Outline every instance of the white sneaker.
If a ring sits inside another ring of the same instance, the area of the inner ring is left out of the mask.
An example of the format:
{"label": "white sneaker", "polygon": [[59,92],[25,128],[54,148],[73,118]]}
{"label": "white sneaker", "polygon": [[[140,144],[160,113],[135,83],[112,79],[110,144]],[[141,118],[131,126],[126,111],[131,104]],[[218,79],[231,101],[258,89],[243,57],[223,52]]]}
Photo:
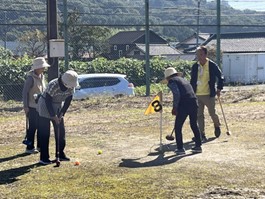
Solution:
{"label": "white sneaker", "polygon": [[30,150],[28,149],[26,149],[25,153],[28,154],[35,154],[39,152],[37,149],[34,148]]}
{"label": "white sneaker", "polygon": [[182,155],[186,154],[185,149],[176,149],[175,152],[177,155]]}

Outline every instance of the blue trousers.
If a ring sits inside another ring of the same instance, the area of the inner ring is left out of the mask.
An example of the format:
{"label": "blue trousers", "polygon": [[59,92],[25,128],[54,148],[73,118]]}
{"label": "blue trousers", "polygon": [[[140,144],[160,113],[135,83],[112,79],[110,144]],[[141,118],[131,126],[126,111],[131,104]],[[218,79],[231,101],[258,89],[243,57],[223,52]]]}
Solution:
{"label": "blue trousers", "polygon": [[28,128],[27,133],[27,141],[31,142],[31,145],[27,145],[27,149],[30,150],[34,148],[35,148],[34,143],[35,139],[35,135],[37,132],[37,146],[39,149],[39,136],[38,123],[39,117],[38,113],[35,108],[33,108],[29,107],[28,120],[29,124],[28,125],[29,130]]}

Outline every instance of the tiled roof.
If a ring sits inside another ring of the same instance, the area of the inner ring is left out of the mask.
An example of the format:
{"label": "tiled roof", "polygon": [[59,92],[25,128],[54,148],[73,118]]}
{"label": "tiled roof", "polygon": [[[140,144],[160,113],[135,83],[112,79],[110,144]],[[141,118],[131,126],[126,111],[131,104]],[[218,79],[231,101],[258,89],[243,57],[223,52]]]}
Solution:
{"label": "tiled roof", "polygon": [[211,35],[210,33],[199,33],[199,37],[200,37],[205,40],[209,38]]}
{"label": "tiled roof", "polygon": [[[150,44],[149,47],[149,54],[152,56],[169,55],[177,55],[182,54],[181,52],[177,50],[166,44]],[[140,49],[141,51],[145,53],[145,44],[136,44],[136,47]]]}
{"label": "tiled roof", "polygon": [[109,41],[110,44],[129,44],[134,43],[135,40],[144,35],[145,35],[145,31],[123,31],[119,32],[115,35],[110,38]]}
{"label": "tiled roof", "polygon": [[[226,52],[234,53],[241,52],[245,53],[248,52],[265,52],[265,33],[263,32],[254,32],[250,33],[225,33],[221,34],[221,35],[220,43],[221,51]],[[216,35],[213,35],[210,39],[206,41],[203,45],[210,46],[215,45],[215,47],[217,42],[216,38]]]}
{"label": "tiled roof", "polygon": [[172,55],[168,55],[167,58],[169,60],[176,60],[178,59],[190,61],[194,61],[196,58],[196,57],[195,53],[191,54],[184,54]]}
{"label": "tiled roof", "polygon": [[[109,44],[113,45],[113,44],[117,45],[121,44],[129,44],[140,43],[144,43],[145,39],[145,31],[122,31],[113,36],[109,39]],[[150,41],[148,42],[153,43],[159,44],[163,43],[163,44],[167,43],[167,41],[153,31],[151,30],[149,31]]]}
{"label": "tiled roof", "polygon": [[[197,35],[195,32],[194,34],[182,41],[177,44],[177,46],[185,45],[186,44],[196,44],[197,36]],[[204,41],[208,39],[211,35],[210,33],[199,33],[199,40],[204,42]]]}

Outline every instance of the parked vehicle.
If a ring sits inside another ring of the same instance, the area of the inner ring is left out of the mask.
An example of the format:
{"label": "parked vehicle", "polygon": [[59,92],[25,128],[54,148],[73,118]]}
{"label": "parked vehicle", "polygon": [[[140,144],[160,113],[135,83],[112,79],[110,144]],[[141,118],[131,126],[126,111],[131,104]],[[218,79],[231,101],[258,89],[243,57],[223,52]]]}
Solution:
{"label": "parked vehicle", "polygon": [[95,74],[86,74],[78,75],[78,79],[80,86],[81,87],[77,88],[73,96],[73,99],[79,100],[81,99],[85,99],[96,96],[133,96],[134,94],[134,84],[129,82],[126,78],[126,75],[122,74],[97,73],[93,73]]}

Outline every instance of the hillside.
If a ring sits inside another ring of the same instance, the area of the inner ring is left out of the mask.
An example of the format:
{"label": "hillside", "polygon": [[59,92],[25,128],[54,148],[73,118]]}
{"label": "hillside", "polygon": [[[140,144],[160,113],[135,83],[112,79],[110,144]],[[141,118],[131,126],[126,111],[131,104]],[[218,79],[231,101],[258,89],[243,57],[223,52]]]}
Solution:
{"label": "hillside", "polygon": [[[169,39],[180,41],[197,31],[198,9],[199,7],[199,28],[201,32],[216,32],[216,3],[212,2],[208,2],[205,0],[201,0],[200,7],[196,0],[180,0],[176,1],[150,0],[149,7],[150,28],[162,36]],[[79,23],[74,25],[99,26],[107,26],[113,29],[140,29],[144,28],[145,22],[145,1],[141,0],[134,1],[114,0],[105,1],[103,0],[73,0],[68,2],[67,9],[69,13],[78,13],[80,17]],[[21,0],[3,0],[0,6],[1,11],[2,24],[17,24],[13,26],[0,30],[0,34],[1,38],[8,36],[9,41],[15,39],[16,33],[31,28],[37,28],[45,30],[46,18],[46,0],[23,1]],[[255,31],[264,31],[265,13],[248,10],[236,10],[228,5],[222,5],[221,10],[221,31],[226,32]],[[62,21],[63,5],[63,0],[57,0],[59,21]],[[8,33],[6,36],[6,30]]]}

